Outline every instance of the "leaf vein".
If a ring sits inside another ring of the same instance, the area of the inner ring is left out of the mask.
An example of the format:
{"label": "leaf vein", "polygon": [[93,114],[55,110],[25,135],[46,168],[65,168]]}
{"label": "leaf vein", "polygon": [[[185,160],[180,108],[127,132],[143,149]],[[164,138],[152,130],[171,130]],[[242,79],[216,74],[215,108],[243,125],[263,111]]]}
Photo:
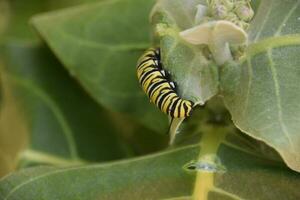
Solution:
{"label": "leaf vein", "polygon": [[189,75],[187,79],[186,78],[184,84],[182,94],[183,98],[184,97],[190,87],[191,81],[190,83],[191,77],[190,73],[191,74],[193,70],[193,66],[192,63],[195,62],[196,58],[196,56],[194,56],[191,62],[190,62],[192,66],[188,68],[187,72],[185,73]]}
{"label": "leaf vein", "polygon": [[300,3],[300,1],[296,1],[294,6],[293,7],[289,12],[286,17],[285,17],[283,21],[280,25],[278,29],[275,33],[274,35],[276,36],[280,35],[282,30],[286,23],[290,18],[291,16],[295,11],[298,7]]}
{"label": "leaf vein", "polygon": [[148,48],[149,48],[150,44],[149,42],[142,43],[124,44],[102,44],[104,43],[89,41],[91,40],[81,38],[60,29],[59,33],[67,39],[71,40],[73,44],[76,43],[74,44],[84,45],[91,48],[95,48],[109,50],[116,51],[120,51],[139,50],[144,50]]}
{"label": "leaf vein", "polygon": [[272,9],[271,6],[270,6],[266,14],[263,22],[259,31],[258,31],[254,40],[255,43],[259,38],[263,30],[266,23],[267,22],[270,15]]}
{"label": "leaf vein", "polygon": [[249,75],[248,80],[247,91],[246,95],[245,104],[243,115],[244,117],[246,114],[248,109],[249,99],[250,94],[252,85],[252,80],[253,76],[252,65],[250,57],[249,59],[248,57],[247,61],[248,77]]}
{"label": "leaf vein", "polygon": [[267,58],[268,56],[270,71],[271,69],[271,73],[274,85],[275,92],[277,104],[277,107],[278,119],[281,131],[282,131],[291,147],[291,148],[295,153],[295,149],[292,141],[290,137],[289,138],[289,133],[285,124],[283,120],[282,104],[280,94],[281,96],[280,88],[278,80],[278,75],[274,62],[272,58],[272,51],[270,48],[267,53],[268,53]]}
{"label": "leaf vein", "polygon": [[236,195],[231,193],[219,188],[213,188],[212,190],[215,192],[222,194],[225,196],[229,197],[235,200],[244,200],[246,199],[240,198],[240,197]]}

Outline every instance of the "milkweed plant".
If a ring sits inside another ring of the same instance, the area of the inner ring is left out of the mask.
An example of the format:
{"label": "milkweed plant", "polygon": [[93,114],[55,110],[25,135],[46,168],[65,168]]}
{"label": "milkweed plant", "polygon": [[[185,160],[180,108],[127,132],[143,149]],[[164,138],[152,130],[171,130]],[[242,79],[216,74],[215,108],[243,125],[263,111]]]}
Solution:
{"label": "milkweed plant", "polygon": [[0,200],[204,200],[291,200],[300,199],[300,84],[300,0],[86,0],[36,0],[20,1],[0,0]]}

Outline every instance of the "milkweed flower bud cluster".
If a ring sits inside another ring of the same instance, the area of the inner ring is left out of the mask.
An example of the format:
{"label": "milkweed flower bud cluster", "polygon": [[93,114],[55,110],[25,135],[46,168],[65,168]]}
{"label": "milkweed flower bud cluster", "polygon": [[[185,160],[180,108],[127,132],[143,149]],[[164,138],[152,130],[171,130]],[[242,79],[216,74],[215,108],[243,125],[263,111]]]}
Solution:
{"label": "milkweed flower bud cluster", "polygon": [[181,32],[180,34],[185,41],[195,45],[200,45],[202,44],[207,45],[214,59],[219,66],[230,60],[237,59],[243,55],[247,42],[248,36],[246,32],[249,26],[249,24],[254,15],[254,12],[251,7],[250,0],[207,0],[206,5],[202,4],[197,6],[197,12],[195,16],[195,26]]}
{"label": "milkweed flower bud cluster", "polygon": [[245,30],[249,27],[249,23],[253,17],[254,16],[254,12],[250,4],[250,0],[208,0],[206,5],[207,9],[205,18],[204,16],[201,21],[198,21],[198,24],[214,20],[226,20],[231,22],[237,25],[243,29]]}

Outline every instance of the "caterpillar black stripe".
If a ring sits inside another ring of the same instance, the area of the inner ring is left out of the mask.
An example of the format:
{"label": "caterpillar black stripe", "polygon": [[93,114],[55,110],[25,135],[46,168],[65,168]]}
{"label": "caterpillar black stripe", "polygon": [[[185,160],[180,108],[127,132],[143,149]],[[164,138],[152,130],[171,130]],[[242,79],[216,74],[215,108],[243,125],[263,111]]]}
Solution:
{"label": "caterpillar black stripe", "polygon": [[137,67],[137,76],[140,83],[144,91],[149,97],[151,102],[155,104],[161,111],[167,114],[173,118],[184,118],[190,116],[192,109],[193,111],[194,104],[192,101],[183,99],[177,94],[176,89],[176,84],[170,80],[170,75],[164,70],[161,62],[160,53],[159,49],[150,48],[142,55],[138,62]]}

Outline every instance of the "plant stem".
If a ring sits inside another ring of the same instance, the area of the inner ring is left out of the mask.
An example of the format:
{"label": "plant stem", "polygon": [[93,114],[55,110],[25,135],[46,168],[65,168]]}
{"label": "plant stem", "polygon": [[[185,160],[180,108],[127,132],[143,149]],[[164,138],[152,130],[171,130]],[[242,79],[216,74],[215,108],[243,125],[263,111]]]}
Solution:
{"label": "plant stem", "polygon": [[[198,160],[199,162],[214,163],[216,162],[216,155],[220,145],[226,135],[226,129],[223,128],[225,127],[216,128],[211,127],[207,127],[207,129],[205,130],[201,140],[201,147]],[[205,200],[208,198],[208,194],[214,187],[214,174],[217,172],[210,171],[203,169],[197,171],[196,179],[194,189],[193,196],[193,200]]]}

